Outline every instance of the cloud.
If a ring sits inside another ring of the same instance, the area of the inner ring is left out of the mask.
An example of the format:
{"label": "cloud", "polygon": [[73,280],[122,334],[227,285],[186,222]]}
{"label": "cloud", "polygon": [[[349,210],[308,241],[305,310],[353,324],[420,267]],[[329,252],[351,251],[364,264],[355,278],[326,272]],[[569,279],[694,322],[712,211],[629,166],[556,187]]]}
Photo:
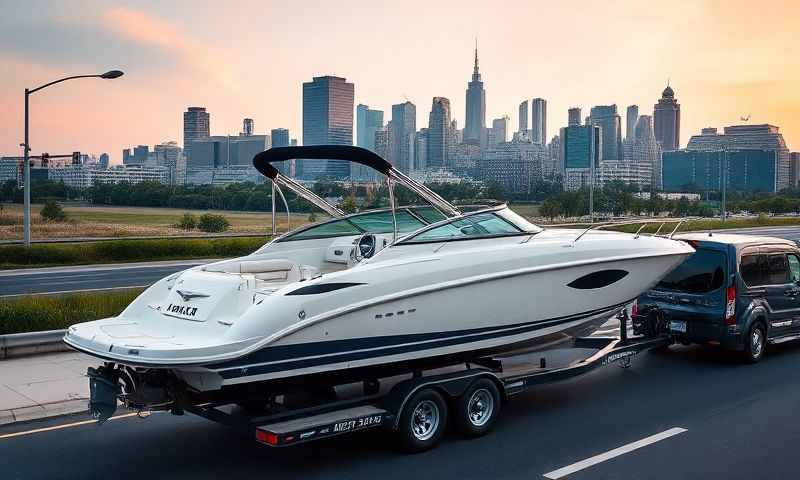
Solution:
{"label": "cloud", "polygon": [[107,10],[103,13],[104,26],[117,35],[141,45],[148,46],[175,55],[178,59],[198,73],[203,75],[230,89],[238,89],[238,84],[224,52],[211,45],[189,35],[180,25],[141,11],[125,7],[115,7]]}

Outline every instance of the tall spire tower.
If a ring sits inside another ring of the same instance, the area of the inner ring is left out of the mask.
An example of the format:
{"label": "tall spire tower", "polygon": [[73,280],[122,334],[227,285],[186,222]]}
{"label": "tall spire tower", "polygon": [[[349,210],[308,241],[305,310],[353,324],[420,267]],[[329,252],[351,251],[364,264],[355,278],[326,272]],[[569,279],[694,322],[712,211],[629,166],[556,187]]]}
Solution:
{"label": "tall spire tower", "polygon": [[468,85],[466,92],[466,118],[464,132],[464,143],[481,145],[485,128],[485,92],[479,71],[478,50],[477,37],[475,41],[474,64],[472,78]]}

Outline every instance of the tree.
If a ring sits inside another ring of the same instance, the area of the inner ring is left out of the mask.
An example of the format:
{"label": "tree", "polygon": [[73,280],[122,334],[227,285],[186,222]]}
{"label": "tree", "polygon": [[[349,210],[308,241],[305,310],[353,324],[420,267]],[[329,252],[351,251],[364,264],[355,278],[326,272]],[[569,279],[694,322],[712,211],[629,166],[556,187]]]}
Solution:
{"label": "tree", "polygon": [[339,208],[346,213],[353,213],[357,211],[357,205],[354,196],[348,196],[340,203]]}
{"label": "tree", "polygon": [[44,205],[40,212],[40,215],[44,220],[61,222],[66,220],[67,216],[60,204],[52,200],[47,200]]}
{"label": "tree", "polygon": [[548,218],[552,222],[554,218],[560,215],[562,211],[562,207],[560,203],[555,199],[546,199],[542,204],[540,208],[540,215]]}

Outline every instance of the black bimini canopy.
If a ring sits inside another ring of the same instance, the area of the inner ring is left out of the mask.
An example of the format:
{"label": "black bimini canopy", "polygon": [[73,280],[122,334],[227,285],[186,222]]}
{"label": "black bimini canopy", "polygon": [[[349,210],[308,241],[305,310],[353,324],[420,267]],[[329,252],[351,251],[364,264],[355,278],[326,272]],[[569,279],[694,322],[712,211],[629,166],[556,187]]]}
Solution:
{"label": "black bimini canopy", "polygon": [[309,159],[342,160],[362,164],[388,176],[392,168],[391,164],[372,151],[360,147],[339,145],[318,145],[314,146],[278,147],[269,149],[256,155],[253,160],[253,164],[260,173],[274,180],[279,172],[272,164],[293,159]]}

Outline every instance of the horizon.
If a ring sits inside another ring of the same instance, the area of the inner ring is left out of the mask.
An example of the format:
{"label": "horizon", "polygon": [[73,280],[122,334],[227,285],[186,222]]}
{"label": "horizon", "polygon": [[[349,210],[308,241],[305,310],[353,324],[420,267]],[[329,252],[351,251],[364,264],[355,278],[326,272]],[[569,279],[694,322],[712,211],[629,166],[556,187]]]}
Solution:
{"label": "horizon", "polygon": [[[119,67],[126,75],[116,81],[84,80],[68,83],[31,96],[31,152],[109,154],[113,164],[121,163],[122,149],[173,140],[182,145],[182,115],[188,106],[205,106],[211,115],[211,135],[238,135],[243,118],[254,118],[256,134],[268,134],[272,128],[286,128],[301,142],[302,84],[316,76],[337,75],[355,84],[355,103],[384,111],[384,122],[391,120],[391,105],[408,100],[417,105],[417,128],[425,127],[433,96],[447,97],[460,128],[464,127],[466,87],[472,72],[475,37],[478,41],[481,76],[486,90],[487,122],[508,114],[512,133],[517,130],[517,108],[522,101],[540,97],[548,101],[548,141],[567,123],[567,109],[579,105],[585,117],[592,106],[616,104],[624,127],[626,106],[636,104],[640,114],[650,115],[668,80],[682,109],[680,146],[704,127],[722,128],[743,123],[739,117],[751,115],[748,124],[778,125],[791,151],[800,141],[800,100],[795,92],[800,70],[792,21],[798,5],[779,1],[766,7],[745,2],[678,2],[665,13],[635,2],[580,6],[525,2],[482,8],[471,2],[445,2],[431,6],[418,1],[387,5],[353,2],[342,8],[314,0],[302,7],[242,0],[233,4],[170,3],[81,0],[67,4],[49,0],[36,1],[37,8],[8,0],[0,0],[7,14],[0,21],[0,57],[11,73],[0,79],[4,112],[0,132],[0,155],[21,156],[23,91],[67,75],[100,73]],[[748,20],[754,16],[761,18],[756,26]]]}

